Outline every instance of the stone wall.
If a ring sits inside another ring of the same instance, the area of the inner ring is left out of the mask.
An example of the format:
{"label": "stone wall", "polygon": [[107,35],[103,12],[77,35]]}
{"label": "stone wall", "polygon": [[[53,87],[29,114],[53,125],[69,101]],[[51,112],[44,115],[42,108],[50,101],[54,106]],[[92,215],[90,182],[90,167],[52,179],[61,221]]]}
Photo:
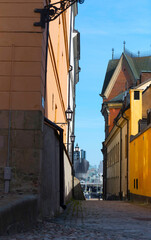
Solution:
{"label": "stone wall", "polygon": [[[43,154],[41,168],[40,201],[40,206],[41,216],[45,218],[54,216],[55,215],[60,212],[60,206],[71,199],[72,195],[72,166],[68,156],[67,153],[64,148],[63,152],[63,156],[60,156],[60,143],[61,145],[60,139],[59,132],[52,127],[46,124],[44,124],[43,135]],[[63,193],[64,202],[61,202],[61,196]],[[63,190],[61,184],[60,180],[64,182],[64,184]],[[63,164],[63,166],[62,167],[61,160]]]}
{"label": "stone wall", "polygon": [[42,156],[42,115],[41,111],[15,111],[8,112],[10,111],[0,111],[0,189],[3,193],[4,189],[4,178],[3,176],[4,168],[10,166],[11,168],[11,175],[10,188],[11,192],[18,191],[24,192],[28,191],[37,191],[41,158]]}
{"label": "stone wall", "polygon": [[59,137],[57,131],[50,127],[46,125],[44,125],[43,134],[43,155],[41,167],[41,176],[40,197],[40,205],[41,213],[42,217],[47,217],[54,216],[60,209],[60,162],[59,141]]}
{"label": "stone wall", "polygon": [[72,178],[72,165],[70,160],[66,152],[64,150],[64,165],[65,181],[65,200],[66,202],[70,200],[72,197],[72,186],[73,188],[72,183],[73,179]]}

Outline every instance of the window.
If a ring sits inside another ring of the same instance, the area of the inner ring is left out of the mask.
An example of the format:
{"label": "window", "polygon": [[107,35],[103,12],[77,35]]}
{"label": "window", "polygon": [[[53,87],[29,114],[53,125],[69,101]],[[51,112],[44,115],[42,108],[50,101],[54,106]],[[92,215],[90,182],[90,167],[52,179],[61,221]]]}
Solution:
{"label": "window", "polygon": [[127,155],[128,146],[127,143],[127,135],[125,135],[125,158],[129,157]]}
{"label": "window", "polygon": [[119,163],[119,157],[120,159],[119,152],[119,144],[118,142],[118,147],[117,151],[118,157],[117,158]]}
{"label": "window", "polygon": [[138,179],[136,179],[136,189],[138,189]]}
{"label": "window", "polygon": [[135,178],[134,180],[134,190],[135,188]]}
{"label": "window", "polygon": [[139,100],[140,98],[140,92],[138,91],[134,91],[134,100]]}

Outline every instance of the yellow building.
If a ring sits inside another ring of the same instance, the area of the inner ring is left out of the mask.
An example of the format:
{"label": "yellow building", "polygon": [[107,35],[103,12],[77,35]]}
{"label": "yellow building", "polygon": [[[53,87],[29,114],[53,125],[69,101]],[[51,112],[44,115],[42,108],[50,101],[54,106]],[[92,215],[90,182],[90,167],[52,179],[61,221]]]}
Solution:
{"label": "yellow building", "polygon": [[[151,105],[150,101],[151,97],[151,86],[150,86],[144,91],[142,96],[142,90],[136,89],[130,91],[131,96],[131,100],[130,105],[133,110],[130,116],[131,126],[133,126],[133,130],[131,127],[131,135],[130,146],[130,157],[129,182],[131,199],[135,199],[146,200],[150,201],[151,193],[151,182],[150,178],[151,174],[151,164],[150,160],[151,156],[150,144],[151,138],[151,126],[150,111]],[[134,93],[136,93],[138,99],[135,99]],[[137,126],[139,121],[139,127]],[[135,116],[135,119],[132,117]],[[151,85],[151,80],[150,83]]]}
{"label": "yellow building", "polygon": [[[136,151],[130,151],[130,139],[132,139],[132,135],[135,135],[145,127],[147,123],[146,116],[146,111],[149,107],[149,95],[145,95],[149,92],[144,90],[150,85],[151,71],[151,56],[138,57],[131,55],[124,47],[124,51],[119,59],[114,59],[114,57],[109,61],[101,93],[100,95],[103,99],[103,102],[101,111],[105,121],[105,139],[102,150],[103,156],[103,191],[104,199],[129,199],[132,188],[132,179],[134,183],[133,169],[134,159],[133,155],[137,155]],[[148,98],[144,96],[148,96]]]}
{"label": "yellow building", "polygon": [[106,146],[107,156],[106,180],[106,198],[109,199],[118,199],[118,198],[122,199],[126,199],[128,195],[129,186],[128,185],[128,168],[129,160],[128,155],[129,157],[128,148],[129,124],[128,117],[129,110],[127,110],[127,111],[123,113],[121,112],[114,123],[115,123],[114,126],[105,141],[104,144]]}

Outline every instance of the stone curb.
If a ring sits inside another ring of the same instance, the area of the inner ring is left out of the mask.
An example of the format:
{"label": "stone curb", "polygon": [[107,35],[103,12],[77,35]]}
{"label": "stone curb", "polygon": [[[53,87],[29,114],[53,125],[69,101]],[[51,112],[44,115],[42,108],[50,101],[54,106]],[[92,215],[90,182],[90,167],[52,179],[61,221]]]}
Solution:
{"label": "stone curb", "polygon": [[6,205],[5,202],[5,198],[2,203],[1,201],[0,204],[0,236],[18,232],[31,228],[36,221],[38,216],[38,197],[34,195],[23,195],[21,196],[15,196],[17,197],[11,199],[11,195],[8,200],[7,198],[6,201]]}

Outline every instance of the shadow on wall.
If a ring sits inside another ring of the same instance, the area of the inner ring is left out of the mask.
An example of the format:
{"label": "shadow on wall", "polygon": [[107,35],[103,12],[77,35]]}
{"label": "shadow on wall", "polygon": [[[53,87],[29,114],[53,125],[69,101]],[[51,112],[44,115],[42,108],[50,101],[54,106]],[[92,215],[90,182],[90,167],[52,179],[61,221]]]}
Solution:
{"label": "shadow on wall", "polygon": [[70,202],[71,199],[78,200],[85,200],[85,197],[82,190],[80,182],[77,178],[74,177],[74,198],[72,198],[73,192],[72,194],[72,189],[68,194],[68,196],[67,194],[65,201],[67,205],[69,201]]}
{"label": "shadow on wall", "polygon": [[76,178],[74,176],[74,199],[77,200],[85,200],[85,199],[81,186],[80,181]]}

